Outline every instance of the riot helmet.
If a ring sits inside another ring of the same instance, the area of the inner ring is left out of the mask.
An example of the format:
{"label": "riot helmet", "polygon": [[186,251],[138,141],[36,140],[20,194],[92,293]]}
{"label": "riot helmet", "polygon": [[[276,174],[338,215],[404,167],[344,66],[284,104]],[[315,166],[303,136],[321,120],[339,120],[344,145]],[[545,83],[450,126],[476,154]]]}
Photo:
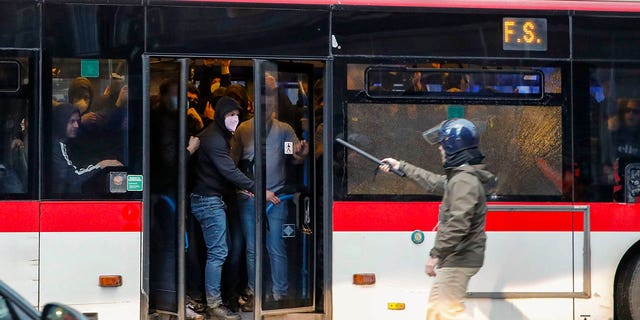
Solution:
{"label": "riot helmet", "polygon": [[423,137],[431,144],[441,144],[444,150],[446,155],[452,155],[464,150],[478,147],[479,141],[479,135],[476,126],[471,122],[463,118],[454,118],[442,122],[438,125],[424,132],[423,133]]}

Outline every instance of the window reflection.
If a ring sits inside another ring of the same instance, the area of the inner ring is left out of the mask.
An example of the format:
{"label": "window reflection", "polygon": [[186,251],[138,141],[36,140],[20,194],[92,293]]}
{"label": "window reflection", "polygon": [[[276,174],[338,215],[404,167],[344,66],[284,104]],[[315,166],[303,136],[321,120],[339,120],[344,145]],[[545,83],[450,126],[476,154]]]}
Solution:
{"label": "window reflection", "polygon": [[580,169],[584,172],[581,180],[584,191],[581,197],[591,201],[625,201],[624,189],[625,179],[625,169],[629,164],[640,163],[640,95],[637,88],[640,70],[633,68],[601,68],[595,67],[590,69],[589,88],[589,123],[590,131],[589,140],[590,150],[582,150],[583,154],[589,153],[589,166],[582,165]]}
{"label": "window reflection", "polygon": [[0,131],[0,194],[17,194],[26,193],[28,189],[29,173],[29,112],[32,105],[29,74],[29,60],[25,58],[14,58],[6,59],[0,57],[0,91],[4,92],[0,100],[0,121],[2,125]]}
{"label": "window reflection", "polygon": [[[481,135],[480,142],[489,168],[498,178],[497,185],[493,186],[491,193],[498,196],[511,195],[534,195],[559,196],[568,191],[563,184],[562,167],[562,139],[561,106],[472,105],[390,104],[364,104],[351,104],[347,105],[348,123],[348,140],[353,144],[375,155],[383,156],[390,155],[436,172],[443,172],[438,150],[424,141],[421,134],[424,129],[432,127],[447,119],[448,115],[468,118],[479,127]],[[375,175],[376,166],[360,156],[350,152],[346,155],[347,169],[347,194],[425,194],[424,190],[407,180],[391,175]]]}

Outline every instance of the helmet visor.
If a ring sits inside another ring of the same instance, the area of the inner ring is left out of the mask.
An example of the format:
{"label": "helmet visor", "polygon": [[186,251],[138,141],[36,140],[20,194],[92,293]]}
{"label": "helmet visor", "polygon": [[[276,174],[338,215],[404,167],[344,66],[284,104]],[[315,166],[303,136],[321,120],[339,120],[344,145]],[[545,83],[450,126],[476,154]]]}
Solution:
{"label": "helmet visor", "polygon": [[422,135],[424,139],[432,145],[434,145],[442,142],[443,138],[440,131],[442,123],[441,123],[437,125],[428,130],[423,132]]}

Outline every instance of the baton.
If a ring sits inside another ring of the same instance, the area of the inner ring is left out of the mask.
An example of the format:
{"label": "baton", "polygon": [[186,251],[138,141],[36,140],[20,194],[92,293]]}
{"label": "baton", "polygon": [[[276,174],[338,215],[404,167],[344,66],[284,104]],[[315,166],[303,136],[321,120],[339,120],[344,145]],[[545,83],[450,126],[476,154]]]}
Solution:
{"label": "baton", "polygon": [[[334,139],[339,143],[348,148],[352,150],[371,161],[376,163],[379,165],[388,165],[388,163],[386,163],[368,153],[361,149],[339,138]],[[390,166],[389,167],[391,172],[403,178],[406,174],[402,171],[395,169]]]}

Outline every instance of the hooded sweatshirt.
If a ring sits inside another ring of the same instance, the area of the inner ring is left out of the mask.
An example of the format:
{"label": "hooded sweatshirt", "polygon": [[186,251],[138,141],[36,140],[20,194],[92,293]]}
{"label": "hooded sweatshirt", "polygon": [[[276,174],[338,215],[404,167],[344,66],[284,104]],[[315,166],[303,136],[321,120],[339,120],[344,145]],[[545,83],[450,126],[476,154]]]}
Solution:
{"label": "hooded sweatshirt", "polygon": [[98,173],[100,168],[97,164],[92,164],[80,169],[74,165],[70,159],[67,148],[67,144],[69,139],[66,134],[66,130],[69,120],[74,113],[80,114],[78,109],[70,104],[63,104],[53,108],[52,115],[52,134],[53,138],[52,155],[52,170],[53,172],[51,184],[53,193],[80,193],[82,184]]}
{"label": "hooded sweatshirt", "polygon": [[[89,93],[90,99],[93,103],[93,92],[90,80],[84,77],[78,77],[73,79],[70,84],[68,89],[68,93],[69,103],[73,102],[73,99],[79,97],[85,91]],[[87,111],[91,110],[91,105],[89,105]]]}
{"label": "hooded sweatshirt", "polygon": [[430,257],[439,258],[439,267],[456,267],[475,268],[483,265],[486,244],[485,221],[487,209],[485,189],[483,185],[495,179],[494,175],[485,169],[483,164],[471,165],[465,164],[447,169],[447,175],[438,175],[405,162],[401,162],[399,168],[410,178],[430,192],[443,195],[438,217],[438,228],[434,245],[430,253]]}
{"label": "hooded sweatshirt", "polygon": [[227,97],[222,97],[218,102],[215,107],[214,123],[206,127],[199,136],[200,140],[200,147],[197,153],[195,187],[193,193],[205,196],[215,196],[234,195],[235,187],[255,192],[255,183],[239,170],[235,163],[232,159],[230,153],[230,141],[233,134],[225,128],[225,115],[234,110],[241,110],[240,106],[234,99]]}

